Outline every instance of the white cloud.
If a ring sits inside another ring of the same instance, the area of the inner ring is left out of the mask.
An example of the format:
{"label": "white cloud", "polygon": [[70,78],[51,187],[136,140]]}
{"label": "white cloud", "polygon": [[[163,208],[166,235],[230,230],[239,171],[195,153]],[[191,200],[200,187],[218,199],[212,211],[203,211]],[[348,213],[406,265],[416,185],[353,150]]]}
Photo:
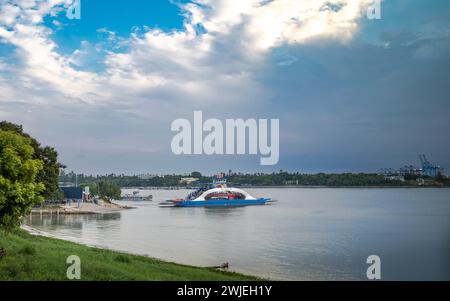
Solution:
{"label": "white cloud", "polygon": [[[13,22],[7,19],[0,23],[0,39],[5,43],[15,47],[15,56],[21,61],[15,67],[13,72],[16,76],[11,80],[23,82],[25,88],[28,83],[34,80],[34,85],[39,85],[42,89],[46,86],[49,91],[55,90],[65,95],[73,97],[79,97],[84,96],[94,91],[99,88],[97,84],[98,75],[86,72],[77,71],[70,67],[70,58],[58,54],[57,50],[57,46],[50,38],[51,31],[42,24],[43,17],[47,15],[52,15],[61,9],[61,5],[65,4],[69,1],[63,0],[37,1],[28,0],[20,0],[16,1],[10,1],[4,5],[8,7],[14,5],[16,11],[20,10]],[[1,21],[6,18],[0,18]]]}
{"label": "white cloud", "polygon": [[[0,3],[0,42],[14,50],[5,59],[0,61],[0,104],[9,111],[12,120],[19,120],[47,137],[46,129],[59,134],[64,145],[78,144],[81,151],[115,149],[112,145],[121,145],[122,149],[147,148],[165,149],[164,136],[160,145],[156,145],[157,136],[162,134],[154,132],[153,145],[143,140],[147,132],[130,139],[130,133],[114,133],[109,149],[107,143],[79,136],[70,141],[64,136],[65,130],[86,132],[108,128],[101,133],[92,133],[96,139],[118,123],[132,131],[143,128],[161,130],[155,122],[189,114],[193,109],[206,108],[210,109],[208,114],[221,113],[252,111],[266,101],[270,92],[258,79],[258,72],[265,68],[266,60],[271,49],[287,44],[303,44],[319,39],[330,39],[341,41],[351,39],[358,29],[357,23],[362,14],[361,9],[368,1],[362,0],[257,1],[253,0],[203,0],[183,5],[185,20],[184,29],[167,32],[156,29],[145,28],[132,32],[128,38],[121,37],[106,28],[102,28],[97,31],[106,38],[97,45],[89,42],[80,42],[79,50],[67,55],[58,52],[58,46],[52,39],[52,30],[45,27],[42,20],[46,16],[56,16],[70,0],[35,1],[31,0],[14,0]],[[103,60],[105,68],[100,71],[91,68],[93,58],[97,61]],[[295,64],[296,58],[287,55],[279,65]],[[326,8],[341,2],[342,8],[336,12]],[[199,23],[205,28],[206,33],[198,33]],[[6,113],[2,111],[2,118],[7,118]],[[95,122],[95,129],[89,126]],[[90,142],[79,144],[81,140]],[[30,111],[34,114],[23,114]]]}
{"label": "white cloud", "polygon": [[[287,0],[269,1],[247,0],[201,0],[183,5],[186,18],[184,31],[165,32],[158,30],[149,30],[142,35],[132,34],[128,43],[129,49],[127,53],[109,52],[105,59],[106,69],[104,73],[82,71],[83,63],[91,53],[87,51],[86,45],[82,43],[81,48],[68,57],[57,53],[58,47],[50,37],[51,31],[42,24],[43,16],[57,14],[70,0],[52,0],[46,1],[24,0],[16,0],[3,3],[0,18],[0,39],[16,48],[16,53],[21,60],[23,68],[16,70],[17,79],[28,81],[33,80],[41,84],[46,82],[48,90],[53,90],[72,99],[80,99],[88,103],[100,103],[109,101],[119,94],[130,93],[159,93],[158,88],[165,87],[193,97],[201,96],[212,97],[206,93],[214,92],[218,87],[226,88],[241,85],[251,89],[258,85],[252,82],[251,73],[256,62],[262,58],[260,53],[283,44],[304,43],[313,39],[330,38],[344,41],[351,38],[357,29],[357,21],[361,16],[363,7],[369,1],[363,0],[311,0],[307,1]],[[110,43],[117,39],[116,33],[100,28],[99,32],[107,33]],[[208,31],[204,34],[198,34],[195,29],[196,24],[202,24]],[[333,10],[332,6],[341,8]],[[76,71],[72,65],[79,67]]]}
{"label": "white cloud", "polygon": [[210,33],[226,34],[235,27],[242,26],[243,43],[251,50],[265,51],[272,47],[278,46],[284,43],[303,43],[314,39],[331,38],[338,40],[349,40],[357,30],[357,22],[365,12],[365,8],[374,1],[368,0],[283,0],[271,1],[251,0],[247,1],[233,0],[201,0],[197,3],[208,8],[201,9],[190,3],[186,6],[192,15],[192,22],[202,23]]}

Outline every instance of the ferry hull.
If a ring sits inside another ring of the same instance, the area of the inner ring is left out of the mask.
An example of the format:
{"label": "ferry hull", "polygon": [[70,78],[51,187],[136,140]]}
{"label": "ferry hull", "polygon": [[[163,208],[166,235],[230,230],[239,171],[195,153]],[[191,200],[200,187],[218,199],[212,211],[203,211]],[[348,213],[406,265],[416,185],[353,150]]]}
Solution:
{"label": "ferry hull", "polygon": [[262,198],[260,199],[248,200],[242,199],[244,200],[238,200],[220,199],[200,201],[195,201],[187,200],[175,203],[175,207],[239,207],[246,206],[265,205],[271,200],[266,198]]}

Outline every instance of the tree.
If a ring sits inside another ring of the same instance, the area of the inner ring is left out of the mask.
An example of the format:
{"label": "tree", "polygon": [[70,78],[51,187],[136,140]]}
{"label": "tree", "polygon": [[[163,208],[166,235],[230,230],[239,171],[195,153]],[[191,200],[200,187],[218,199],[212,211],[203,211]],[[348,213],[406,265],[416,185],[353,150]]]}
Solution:
{"label": "tree", "polygon": [[59,173],[61,168],[66,168],[62,164],[58,162],[58,153],[54,148],[46,146],[47,147],[42,147],[40,143],[35,139],[28,134],[23,132],[23,127],[19,125],[5,121],[1,121],[0,124],[0,130],[13,132],[30,140],[30,144],[34,150],[33,159],[40,160],[42,161],[44,165],[42,170],[40,170],[37,176],[37,180],[41,182],[45,185],[45,189],[42,193],[43,197],[47,199],[54,199],[58,194],[59,187],[58,186],[58,179]]}
{"label": "tree", "polygon": [[202,177],[202,174],[200,172],[196,171],[195,171],[191,173],[191,177],[195,178],[199,178],[198,179]]}
{"label": "tree", "polygon": [[42,193],[45,189],[44,184],[38,181],[38,174],[43,170],[43,164],[42,160],[34,159],[34,151],[31,140],[12,132],[0,130],[0,227],[9,230],[19,225],[22,217],[30,213],[33,206],[40,203],[44,200]]}
{"label": "tree", "polygon": [[117,200],[121,198],[121,190],[119,186],[113,183],[104,181],[100,181],[98,182],[89,184],[83,186],[89,186],[90,190],[90,191],[93,195],[97,195],[101,198],[106,198],[113,199]]}

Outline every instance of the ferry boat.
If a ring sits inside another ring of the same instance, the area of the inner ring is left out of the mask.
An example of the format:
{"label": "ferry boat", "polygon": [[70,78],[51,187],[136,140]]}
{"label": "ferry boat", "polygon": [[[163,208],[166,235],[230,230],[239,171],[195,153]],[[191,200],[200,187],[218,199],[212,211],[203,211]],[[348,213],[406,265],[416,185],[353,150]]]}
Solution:
{"label": "ferry boat", "polygon": [[234,207],[241,206],[264,205],[274,202],[269,198],[255,198],[245,191],[241,189],[228,187],[224,182],[219,184],[216,182],[211,187],[207,188],[204,187],[197,190],[188,195],[185,199],[179,199],[169,200],[159,204],[162,207]]}

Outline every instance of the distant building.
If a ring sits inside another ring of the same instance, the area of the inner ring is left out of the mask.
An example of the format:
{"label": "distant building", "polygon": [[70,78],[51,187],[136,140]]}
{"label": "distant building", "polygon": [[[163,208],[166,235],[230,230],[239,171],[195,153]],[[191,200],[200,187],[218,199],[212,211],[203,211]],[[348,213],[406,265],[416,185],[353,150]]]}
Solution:
{"label": "distant building", "polygon": [[83,188],[81,187],[61,187],[62,192],[63,191],[65,200],[66,199],[81,200],[83,199]]}
{"label": "distant building", "polygon": [[387,175],[384,177],[388,180],[395,181],[399,181],[404,182],[405,180],[404,176],[400,175]]}
{"label": "distant building", "polygon": [[425,180],[422,178],[418,178],[416,181],[419,186],[421,186],[425,185]]}
{"label": "distant building", "polygon": [[67,187],[75,187],[75,184],[71,182],[60,182],[62,181],[58,182],[58,184],[60,188]]}
{"label": "distant building", "polygon": [[195,182],[199,181],[199,179],[197,178],[188,177],[186,178],[181,178],[179,182],[180,184],[184,184],[189,185]]}

